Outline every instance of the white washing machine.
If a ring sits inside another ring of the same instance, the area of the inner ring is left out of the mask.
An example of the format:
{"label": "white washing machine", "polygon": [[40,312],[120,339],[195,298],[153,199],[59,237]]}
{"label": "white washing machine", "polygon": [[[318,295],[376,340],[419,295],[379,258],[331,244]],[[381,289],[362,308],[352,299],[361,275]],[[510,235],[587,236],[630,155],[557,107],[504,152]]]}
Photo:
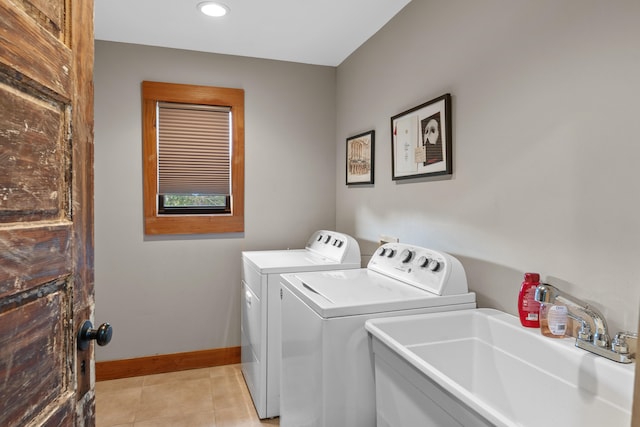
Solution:
{"label": "white washing machine", "polygon": [[466,276],[461,263],[449,254],[406,244],[388,243],[378,249],[365,269],[286,274],[282,274],[282,355],[280,425],[284,427],[373,427],[376,423],[374,369],[371,341],[364,327],[365,320],[374,318],[476,308],[475,294],[468,291]]}
{"label": "white washing machine", "polygon": [[359,269],[361,265],[360,249],[355,239],[345,234],[333,231],[319,230],[311,236],[304,249],[286,250],[246,251],[242,252],[242,292],[241,353],[242,371],[259,418],[271,418],[279,415],[280,403],[280,366],[281,352],[280,329],[280,273],[319,271],[338,269]]}

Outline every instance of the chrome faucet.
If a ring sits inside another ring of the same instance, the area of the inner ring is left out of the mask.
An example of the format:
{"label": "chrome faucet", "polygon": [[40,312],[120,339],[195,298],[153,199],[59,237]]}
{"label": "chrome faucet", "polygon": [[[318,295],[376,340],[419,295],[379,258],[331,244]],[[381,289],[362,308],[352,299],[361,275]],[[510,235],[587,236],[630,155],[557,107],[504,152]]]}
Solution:
{"label": "chrome faucet", "polygon": [[626,338],[637,338],[637,334],[627,333],[617,333],[612,343],[609,334],[606,320],[599,310],[587,303],[568,294],[549,284],[542,283],[536,288],[535,299],[539,302],[545,304],[552,304],[561,303],[567,306],[569,316],[579,322],[581,326],[577,334],[575,346],[580,348],[621,363],[631,363],[635,357],[635,353],[630,354]]}

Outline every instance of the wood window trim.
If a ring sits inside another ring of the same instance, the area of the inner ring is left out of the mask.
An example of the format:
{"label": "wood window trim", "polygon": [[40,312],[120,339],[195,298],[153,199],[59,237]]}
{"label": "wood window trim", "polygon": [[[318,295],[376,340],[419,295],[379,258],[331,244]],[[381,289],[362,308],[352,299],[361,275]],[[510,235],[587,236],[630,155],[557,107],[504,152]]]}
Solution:
{"label": "wood window trim", "polygon": [[[142,85],[143,162],[144,233],[150,235],[175,234],[235,233],[244,231],[244,90],[238,89],[144,81]],[[156,121],[156,105],[158,101],[208,105],[229,106],[232,110],[232,137],[231,176],[232,190],[231,213],[220,215],[178,215],[164,216],[158,214],[157,199],[157,150],[155,125]]]}

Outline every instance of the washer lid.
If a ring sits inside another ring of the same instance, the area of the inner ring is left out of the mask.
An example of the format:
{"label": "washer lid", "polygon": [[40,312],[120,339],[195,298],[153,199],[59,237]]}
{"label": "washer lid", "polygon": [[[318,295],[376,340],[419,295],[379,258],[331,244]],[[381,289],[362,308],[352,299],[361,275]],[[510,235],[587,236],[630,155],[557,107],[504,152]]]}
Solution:
{"label": "washer lid", "polygon": [[282,275],[282,284],[296,295],[322,317],[327,318],[376,313],[468,303],[475,303],[475,294],[470,292],[465,294],[440,296],[404,283],[368,269],[357,269],[353,270],[338,270],[322,272],[314,272]]}
{"label": "washer lid", "polygon": [[361,267],[359,263],[343,263],[320,255],[307,249],[295,249],[293,250],[242,251],[243,262],[247,262],[250,264],[262,274],[277,273],[285,273],[305,271],[310,271],[341,268],[342,269],[357,268]]}

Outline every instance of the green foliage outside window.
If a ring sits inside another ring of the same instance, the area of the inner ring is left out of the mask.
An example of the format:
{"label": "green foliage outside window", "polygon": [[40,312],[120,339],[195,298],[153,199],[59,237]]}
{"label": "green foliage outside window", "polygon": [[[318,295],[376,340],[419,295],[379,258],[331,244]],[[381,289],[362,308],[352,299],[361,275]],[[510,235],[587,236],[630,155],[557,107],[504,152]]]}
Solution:
{"label": "green foliage outside window", "polygon": [[164,206],[171,208],[205,207],[226,207],[226,196],[222,195],[190,195],[166,194],[164,197]]}

